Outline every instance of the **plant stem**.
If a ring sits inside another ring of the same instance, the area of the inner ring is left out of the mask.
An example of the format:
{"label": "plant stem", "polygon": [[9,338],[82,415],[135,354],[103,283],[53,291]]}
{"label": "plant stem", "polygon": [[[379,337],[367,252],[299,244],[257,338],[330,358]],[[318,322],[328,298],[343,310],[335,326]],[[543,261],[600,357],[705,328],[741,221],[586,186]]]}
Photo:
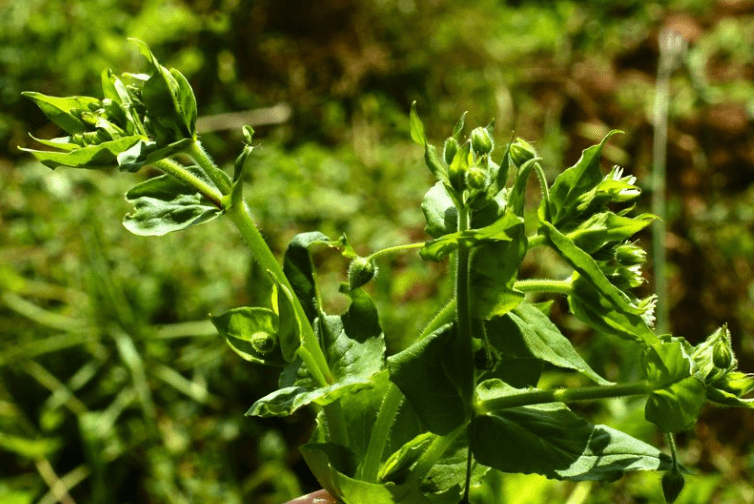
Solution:
{"label": "plant stem", "polygon": [[[470,248],[463,243],[459,243],[459,247],[456,256],[456,291],[457,337],[459,345],[456,347],[459,354],[457,358],[461,360],[467,360],[472,369],[468,377],[471,383],[460,384],[461,390],[465,387],[471,387],[467,390],[474,390],[475,383],[472,341],[472,328],[470,298]],[[468,208],[460,204],[457,208],[458,214],[458,232],[464,232],[470,228],[470,213]],[[470,473],[467,473],[464,489],[464,500],[468,501],[470,482]],[[489,357],[490,349],[485,333],[484,344]],[[469,451],[467,465],[471,464]]]}
{"label": "plant stem", "polygon": [[535,234],[537,235],[532,236],[527,239],[527,250],[531,250],[531,249],[540,245],[544,244],[546,240],[546,236],[539,234]]}
{"label": "plant stem", "polygon": [[171,159],[163,159],[153,163],[154,166],[164,173],[172,176],[195,188],[200,193],[211,201],[219,209],[223,209],[222,200],[223,195],[215,188],[210,186],[203,180],[197,177],[187,170],[185,166]]}
{"label": "plant stem", "polygon": [[670,447],[673,464],[674,469],[677,469],[678,465],[677,456],[677,449],[674,434],[672,433],[667,433],[666,435],[668,443]]}
{"label": "plant stem", "polygon": [[230,192],[231,188],[226,179],[221,177],[216,173],[220,170],[204,149],[199,140],[197,139],[192,142],[189,149],[189,154],[191,157],[220,190],[224,195]]}
{"label": "plant stem", "polygon": [[560,402],[565,403],[579,401],[596,400],[635,395],[644,395],[649,394],[655,390],[654,386],[647,380],[637,382],[605,386],[595,386],[571,388],[548,390],[534,390],[476,402],[475,407],[476,413],[480,415],[504,409],[537,404]]}
{"label": "plant stem", "polygon": [[525,292],[538,292],[568,295],[572,292],[572,279],[562,280],[540,279],[527,279],[516,281],[513,288]]}
{"label": "plant stem", "polygon": [[373,253],[365,259],[374,260],[381,256],[393,253],[396,253],[408,250],[419,249],[425,246],[424,242],[420,243],[415,243],[400,245],[395,246],[380,250]]}
{"label": "plant stem", "polygon": [[549,222],[551,217],[550,214],[550,202],[548,185],[545,173],[540,163],[538,161],[533,163],[533,168],[537,174],[540,185],[541,192],[545,207],[545,216]]}
{"label": "plant stem", "polygon": [[456,299],[452,297],[446,304],[430,321],[421,333],[417,339],[417,341],[426,337],[441,327],[453,321],[456,314]]}
{"label": "plant stem", "polygon": [[[468,359],[473,369],[473,358],[470,283],[470,258],[471,248],[460,242],[456,255],[456,302],[457,336],[461,342],[456,351],[460,352],[459,359]],[[458,231],[462,232],[470,229],[470,214],[469,209],[461,205],[458,209]],[[471,382],[466,384],[470,390],[474,390],[474,376],[473,372],[468,374]],[[485,336],[484,343],[489,355],[489,346]]]}
{"label": "plant stem", "polygon": [[[279,264],[256,227],[250,215],[247,203],[242,199],[233,203],[226,209],[228,217],[232,220],[250,248],[255,259],[262,268],[270,272],[279,283],[293,293],[293,288],[284,274]],[[307,318],[303,308],[297,298],[293,296],[293,303],[297,318],[301,321],[301,325],[303,344],[299,350],[299,354],[320,386],[326,386],[334,380],[316,336]]]}
{"label": "plant stem", "polygon": [[[233,191],[230,197],[230,204],[226,209],[227,214],[234,223],[249,247],[255,259],[261,267],[265,269],[285,288],[291,293],[295,292],[277,260],[267,245],[264,239],[252,220],[248,206],[242,196],[241,191]],[[293,294],[291,299],[302,333],[302,344],[297,351],[307,369],[319,386],[324,387],[335,381],[315,333],[298,298]],[[348,437],[339,400],[327,405],[323,408],[327,421],[330,437],[334,443],[348,447]]]}
{"label": "plant stem", "polygon": [[378,475],[381,459],[389,436],[390,430],[395,420],[396,415],[403,400],[403,396],[397,386],[390,382],[388,386],[388,390],[384,398],[371,433],[363,463],[360,469],[360,480],[373,483],[378,482]]}
{"label": "plant stem", "polygon": [[444,436],[437,436],[431,443],[425,452],[419,458],[412,469],[407,484],[416,484],[422,481],[447,450],[461,433],[465,432],[469,422],[465,422],[448,434]]}

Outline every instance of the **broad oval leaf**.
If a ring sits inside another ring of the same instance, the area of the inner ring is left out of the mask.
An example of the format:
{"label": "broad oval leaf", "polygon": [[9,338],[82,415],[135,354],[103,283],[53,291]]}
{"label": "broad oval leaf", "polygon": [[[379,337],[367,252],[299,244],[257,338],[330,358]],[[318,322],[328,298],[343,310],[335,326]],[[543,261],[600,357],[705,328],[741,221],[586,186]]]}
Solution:
{"label": "broad oval leaf", "polygon": [[81,111],[90,111],[92,107],[99,108],[101,105],[101,101],[95,98],[86,96],[56,97],[44,95],[36,92],[22,92],[21,94],[34,102],[48,118],[65,131],[70,134],[87,132],[93,129],[79,118],[76,112],[80,115]]}
{"label": "broad oval leaf", "polygon": [[533,357],[549,363],[557,367],[576,370],[584,375],[599,385],[613,384],[595,372],[574,348],[571,343],[550,320],[547,316],[535,307],[527,303],[521,303],[504,317],[496,318],[490,321],[486,325],[488,337],[493,344],[503,341],[512,333],[522,340]]}
{"label": "broad oval leaf", "polygon": [[647,420],[656,424],[664,432],[678,432],[688,429],[695,423],[706,400],[706,388],[695,362],[686,351],[683,341],[677,339],[670,341],[661,341],[646,348],[644,355],[644,367],[647,378],[655,387],[655,391],[649,396],[645,409],[645,416]]}
{"label": "broad oval leaf", "polygon": [[136,172],[143,166],[148,165],[180,153],[186,151],[192,143],[192,139],[182,139],[167,145],[158,145],[155,141],[142,138],[132,146],[117,155],[117,162],[121,171]]}
{"label": "broad oval leaf", "polygon": [[[464,397],[464,387],[469,375],[473,370],[470,356],[466,358],[454,350],[458,338],[454,325],[448,324],[402,351],[388,358],[388,367],[391,379],[401,390],[412,405],[421,420],[431,432],[441,435],[447,434],[464,423],[469,414],[468,402]],[[468,362],[468,368],[461,367]]]}
{"label": "broad oval leaf", "polygon": [[498,242],[509,242],[518,236],[514,233],[523,224],[523,220],[511,212],[507,212],[493,223],[483,228],[466,230],[446,235],[426,243],[420,251],[421,257],[426,260],[439,261],[457,249],[461,245],[470,248],[487,243]]}
{"label": "broad oval leaf", "polygon": [[[470,446],[475,458],[481,463],[505,472],[530,474],[534,473],[561,480],[613,481],[621,477],[625,472],[641,470],[666,470],[672,467],[672,459],[650,445],[627,434],[603,425],[593,425],[578,416],[564,405],[552,403],[508,408],[475,417],[470,428]],[[514,389],[497,380],[490,380],[481,384],[478,390],[479,395],[487,399],[517,393]]]}
{"label": "broad oval leaf", "polygon": [[[135,212],[125,215],[123,225],[134,234],[145,236],[158,236],[212,220],[222,214],[222,210],[191,186],[169,175],[161,175],[147,180],[135,186],[126,193],[126,199],[134,205]],[[187,167],[188,172],[213,187],[211,182],[199,167]]]}

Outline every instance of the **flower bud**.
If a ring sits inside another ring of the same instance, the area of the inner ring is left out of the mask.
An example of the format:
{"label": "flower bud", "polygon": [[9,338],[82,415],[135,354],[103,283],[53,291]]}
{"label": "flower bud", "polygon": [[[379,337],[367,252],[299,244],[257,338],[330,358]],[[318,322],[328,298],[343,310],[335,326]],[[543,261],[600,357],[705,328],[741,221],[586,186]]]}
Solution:
{"label": "flower bud", "polygon": [[447,165],[450,165],[459,149],[459,145],[457,140],[453,136],[446,139],[444,144],[443,157]]}
{"label": "flower bud", "polygon": [[665,473],[662,478],[662,487],[665,500],[667,504],[672,504],[676,501],[684,486],[685,481],[683,476],[678,468],[674,467],[673,469]]}
{"label": "flower bud", "polygon": [[719,339],[715,344],[713,348],[713,363],[717,368],[725,370],[729,369],[733,363],[734,359],[734,355],[729,343],[723,339]]}
{"label": "flower bud", "polygon": [[537,157],[536,150],[527,142],[521,138],[516,138],[510,147],[509,154],[514,163],[519,167],[528,161]]}
{"label": "flower bud", "polygon": [[252,334],[249,341],[254,350],[264,356],[276,348],[276,340],[274,336],[266,332],[260,331]]}
{"label": "flower bud", "polygon": [[482,155],[489,154],[493,148],[493,141],[488,131],[482,127],[476,127],[471,133],[471,141],[474,152],[478,155]]}
{"label": "flower bud", "polygon": [[487,171],[482,168],[478,166],[472,166],[466,173],[466,185],[471,189],[477,190],[481,190],[485,189],[488,183],[488,176]]}
{"label": "flower bud", "polygon": [[348,279],[349,289],[353,290],[363,286],[376,276],[378,269],[373,261],[363,257],[356,257],[350,264],[348,270]]}
{"label": "flower bud", "polygon": [[615,250],[616,259],[622,266],[634,266],[643,264],[646,260],[646,252],[641,248],[633,244],[626,243],[618,246]]}

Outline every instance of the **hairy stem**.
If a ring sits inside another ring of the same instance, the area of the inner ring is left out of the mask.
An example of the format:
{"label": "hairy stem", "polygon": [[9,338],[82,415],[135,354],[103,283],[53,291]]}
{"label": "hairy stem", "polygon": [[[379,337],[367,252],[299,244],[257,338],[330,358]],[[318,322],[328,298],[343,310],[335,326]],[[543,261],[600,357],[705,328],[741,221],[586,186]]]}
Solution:
{"label": "hairy stem", "polygon": [[572,290],[572,279],[562,280],[540,279],[527,279],[514,282],[514,289],[524,292],[537,292],[569,295]]}
{"label": "hairy stem", "polygon": [[533,163],[533,167],[538,177],[539,182],[545,209],[545,216],[549,222],[551,217],[550,214],[550,205],[549,190],[547,181],[546,176],[542,167],[538,161]]}
{"label": "hairy stem", "polygon": [[[290,291],[294,292],[292,287],[279,264],[256,227],[250,215],[248,207],[242,199],[239,201],[234,201],[227,210],[228,217],[232,220],[247,243],[255,259],[262,268],[270,272],[278,282]],[[305,350],[299,352],[307,367],[321,386],[326,386],[334,380],[321,348],[312,327],[307,321],[306,313],[295,295],[292,300],[297,317],[301,322],[301,329],[303,333],[303,344],[301,348]]]}
{"label": "hairy stem", "polygon": [[428,336],[441,327],[452,322],[456,314],[456,299],[452,297],[446,304],[430,321],[419,336],[417,340],[420,340]]}
{"label": "hairy stem", "polygon": [[380,464],[389,435],[392,426],[394,422],[399,408],[403,400],[403,396],[398,387],[391,382],[388,386],[388,390],[384,398],[372,430],[361,470],[360,479],[363,481],[374,483],[378,482],[378,475]]}
{"label": "hairy stem", "polygon": [[[473,365],[472,332],[470,282],[470,248],[464,244],[460,244],[456,256],[456,293],[457,337],[459,341],[458,349],[460,353],[456,358],[467,360]],[[470,213],[468,208],[464,206],[458,206],[458,231],[462,232],[470,229]],[[468,501],[470,478],[466,477],[464,489],[464,499]],[[469,376],[470,384],[466,384],[470,390],[474,390],[475,384],[474,372],[470,372]],[[485,347],[489,356],[489,344],[485,335],[484,341]]]}
{"label": "hairy stem", "polygon": [[546,236],[538,234],[533,236],[532,236],[527,239],[527,250],[531,250],[531,249],[540,245],[544,244],[546,240]]}
{"label": "hairy stem", "polygon": [[171,159],[163,159],[153,163],[153,166],[166,174],[170,175],[195,188],[200,193],[211,201],[219,209],[223,209],[222,200],[223,195],[204,181],[187,170],[185,166]]}
{"label": "hairy stem", "polygon": [[463,424],[445,436],[437,436],[431,443],[425,452],[421,455],[412,469],[407,483],[419,483],[427,476],[432,468],[439,461],[446,451],[453,443],[460,434],[464,432],[468,426],[468,422],[464,422]]}
{"label": "hairy stem", "polygon": [[188,153],[191,157],[220,190],[224,195],[230,192],[231,188],[226,179],[218,176],[219,169],[212,159],[204,149],[199,140],[197,139],[191,143]]}
{"label": "hairy stem", "polygon": [[397,253],[409,250],[419,249],[425,246],[424,242],[420,243],[414,243],[402,245],[398,245],[377,251],[368,256],[367,259],[372,260],[376,259],[379,257],[393,253]]}
{"label": "hairy stem", "polygon": [[560,402],[564,403],[580,401],[596,400],[635,395],[646,395],[654,391],[654,386],[647,380],[637,382],[605,386],[598,386],[582,387],[547,390],[535,390],[487,400],[475,401],[475,412],[480,415],[504,409],[537,404]]}

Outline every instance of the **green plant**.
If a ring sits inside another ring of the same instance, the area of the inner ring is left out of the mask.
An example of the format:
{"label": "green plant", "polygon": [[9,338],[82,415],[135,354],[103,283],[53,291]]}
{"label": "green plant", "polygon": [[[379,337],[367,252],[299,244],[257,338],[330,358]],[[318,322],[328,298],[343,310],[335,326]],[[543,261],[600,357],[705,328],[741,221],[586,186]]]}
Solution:
{"label": "green plant", "polygon": [[[149,164],[162,172],[125,192],[135,210],[124,218],[125,228],[138,235],[162,235],[225,216],[235,225],[269,279],[265,306],[237,307],[212,317],[213,324],[235,352],[248,361],[281,367],[280,388],[252,404],[249,416],[286,416],[308,405],[319,409],[316,430],[300,451],[323,487],[346,503],[469,503],[471,486],[491,471],[540,474],[554,479],[613,481],[628,471],[661,470],[666,501],[673,502],[683,486],[683,467],[677,458],[673,435],[692,426],[707,400],[729,406],[753,407],[754,401],[743,397],[754,389],[754,377],[739,372],[726,326],[695,347],[678,336],[655,334],[652,329],[656,298],[635,296],[646,254],[630,240],[656,218],[650,214],[633,215],[632,202],[641,194],[634,179],[615,166],[606,176],[600,172],[600,153],[613,131],[549,184],[535,149],[522,139],[514,140],[495,163],[492,125],[475,129],[463,140],[464,116],[459,120],[440,152],[428,142],[414,106],[410,115],[410,137],[424,148],[425,163],[437,180],[421,204],[430,240],[359,255],[343,236],[334,240],[318,231],[299,234],[290,242],[280,265],[255,226],[243,196],[244,177],[252,147],[252,128],[244,127],[245,145],[230,177],[204,152],[196,133],[197,106],[191,87],[179,71],[162,67],[146,45],[136,41],[150,65],[149,74],[102,74],[104,99],[78,96],[65,98],[26,93],[68,136],[40,142],[58,151],[30,151],[48,167],[109,168],[134,172]],[[388,357],[377,309],[363,288],[378,274],[377,263],[383,255],[415,251],[427,262],[453,258],[454,294],[406,349]],[[644,380],[612,383],[593,370],[548,316],[549,305],[531,302],[528,292],[566,296],[572,314],[593,329],[632,342],[642,361]],[[645,417],[667,435],[671,455],[614,428],[590,423],[566,406],[576,401],[593,401],[633,395],[646,396]],[[351,301],[343,315],[325,314],[311,249],[328,246],[352,261],[341,290]],[[517,279],[521,263],[534,247],[549,247],[574,269],[567,279]],[[576,371],[595,385],[548,389],[538,387],[545,365]],[[533,172],[541,186],[536,232],[527,234],[524,218],[527,179]]]}

